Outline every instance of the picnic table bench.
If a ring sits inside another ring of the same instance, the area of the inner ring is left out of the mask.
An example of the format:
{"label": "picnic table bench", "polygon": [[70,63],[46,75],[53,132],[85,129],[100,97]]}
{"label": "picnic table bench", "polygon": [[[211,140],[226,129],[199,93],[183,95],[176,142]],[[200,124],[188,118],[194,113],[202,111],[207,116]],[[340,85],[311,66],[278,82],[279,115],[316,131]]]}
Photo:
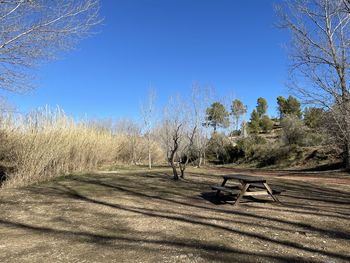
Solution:
{"label": "picnic table bench", "polygon": [[[234,206],[238,205],[243,196],[256,196],[267,195],[272,197],[274,201],[280,203],[276,195],[278,195],[283,191],[277,188],[272,188],[267,184],[266,179],[262,177],[252,176],[241,174],[234,174],[230,175],[224,175],[222,184],[218,185],[212,186],[212,190],[216,190],[216,196],[219,197],[221,192],[225,192],[237,196]],[[230,180],[235,180],[240,183],[236,186],[226,186],[226,182]]]}

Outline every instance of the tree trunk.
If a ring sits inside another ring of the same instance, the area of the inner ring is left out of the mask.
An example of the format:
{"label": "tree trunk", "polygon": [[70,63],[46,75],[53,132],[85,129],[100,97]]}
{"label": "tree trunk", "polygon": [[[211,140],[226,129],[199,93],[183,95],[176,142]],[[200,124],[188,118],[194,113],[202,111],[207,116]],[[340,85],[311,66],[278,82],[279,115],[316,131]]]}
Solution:
{"label": "tree trunk", "polygon": [[179,178],[175,163],[174,158],[174,156],[173,156],[170,162],[171,168],[172,166],[173,174],[173,178],[175,181],[179,180]]}
{"label": "tree trunk", "polygon": [[176,167],[175,161],[175,157],[178,147],[177,141],[176,140],[175,145],[174,149],[171,152],[169,161],[173,171],[173,178],[176,182],[179,178],[178,173]]}
{"label": "tree trunk", "polygon": [[203,165],[206,165],[206,147],[203,152]]}
{"label": "tree trunk", "polygon": [[150,150],[148,154],[149,160],[149,168],[151,171],[152,167],[152,159]]}
{"label": "tree trunk", "polygon": [[198,165],[198,168],[200,168],[202,164],[203,158],[202,157],[202,153],[203,152],[199,151]]}
{"label": "tree trunk", "polygon": [[344,161],[345,169],[350,172],[350,120],[348,116],[350,112],[350,100],[348,92],[346,86],[344,78],[340,78],[342,79],[341,87],[342,85],[342,105],[341,105],[343,109],[343,117],[342,121],[344,122],[345,138],[344,144],[345,148],[344,155]]}
{"label": "tree trunk", "polygon": [[136,165],[136,156],[134,146],[132,149],[132,161],[133,165]]}
{"label": "tree trunk", "polygon": [[180,176],[183,180],[185,176],[185,171],[189,161],[189,158],[186,157],[186,161],[183,163],[181,162],[179,163],[181,175]]}
{"label": "tree trunk", "polygon": [[152,167],[152,161],[151,148],[151,144],[150,135],[148,135],[148,162],[149,168],[151,171]]}
{"label": "tree trunk", "polygon": [[345,168],[347,171],[350,171],[350,125],[349,121],[346,116],[344,116],[345,120],[344,119],[345,127],[345,132],[346,132],[344,144],[344,155],[343,159]]}
{"label": "tree trunk", "polygon": [[181,175],[180,176],[183,180],[185,176],[185,171],[186,167],[182,167],[184,168],[180,168]]}
{"label": "tree trunk", "polygon": [[343,159],[345,168],[347,171],[350,171],[350,144],[347,142],[345,146],[344,157],[344,161]]}

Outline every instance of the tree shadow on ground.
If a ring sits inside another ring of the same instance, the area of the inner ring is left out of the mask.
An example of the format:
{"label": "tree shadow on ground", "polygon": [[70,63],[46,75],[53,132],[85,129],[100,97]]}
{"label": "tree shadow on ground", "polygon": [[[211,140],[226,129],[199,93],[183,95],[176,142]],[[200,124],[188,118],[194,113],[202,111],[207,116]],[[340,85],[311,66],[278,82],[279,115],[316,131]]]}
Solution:
{"label": "tree shadow on ground", "polygon": [[[210,191],[212,192],[201,192],[200,197],[209,202],[215,205],[222,205],[229,204],[233,205],[236,200],[236,196],[227,194],[221,194],[217,196],[215,191]],[[245,196],[240,202],[240,204],[246,204],[251,202],[254,203],[271,203],[272,201],[264,199],[255,198],[250,196]]]}
{"label": "tree shadow on ground", "polygon": [[12,228],[27,230],[40,234],[51,235],[55,235],[69,241],[82,241],[109,247],[112,249],[126,249],[128,248],[136,252],[139,243],[148,245],[145,249],[154,253],[158,253],[163,250],[166,254],[170,248],[188,249],[190,251],[198,251],[202,252],[200,257],[204,258],[210,262],[232,262],[233,259],[240,262],[250,262],[264,259],[268,262],[318,262],[316,261],[295,256],[285,256],[269,255],[266,253],[259,253],[241,250],[232,248],[203,242],[199,243],[196,241],[188,239],[170,240],[166,240],[165,238],[159,239],[138,238],[136,233],[129,233],[129,236],[104,235],[81,231],[70,231],[62,229],[57,229],[3,220],[0,219],[0,225],[6,226]]}
{"label": "tree shadow on ground", "polygon": [[340,171],[345,170],[345,167],[343,162],[339,162],[335,163],[327,164],[317,166],[315,167],[303,169],[300,171]]}
{"label": "tree shadow on ground", "polygon": [[[59,193],[67,197],[74,199],[82,200],[86,202],[96,204],[147,216],[161,218],[173,221],[178,221],[196,225],[200,225],[211,228],[232,232],[241,235],[280,245],[314,253],[316,253],[345,260],[345,259],[350,260],[349,256],[325,251],[314,248],[306,248],[300,243],[283,240],[276,240],[270,237],[224,226],[209,222],[207,221],[212,219],[209,217],[204,220],[198,220],[190,217],[190,215],[186,216],[179,215],[175,212],[170,214],[154,209],[148,209],[141,207],[131,207],[108,202],[107,201],[89,197],[80,193],[70,186],[59,184],[59,187],[55,187],[50,190],[54,190],[56,194]],[[119,192],[127,193],[130,195],[142,197],[142,201],[147,202],[156,199],[160,201],[166,201],[191,207],[204,208],[204,206],[190,203],[180,202],[175,199],[173,200],[166,197],[162,197],[153,192],[154,189],[150,187],[152,194],[143,192],[148,190],[146,182],[140,183],[141,187],[140,188],[136,185],[116,185],[96,180],[88,180],[79,177],[73,179],[73,181],[83,183],[93,184],[104,187],[112,188]],[[350,240],[350,234],[339,232],[332,230],[319,228],[308,224],[298,223],[282,219],[275,218],[271,216],[265,216],[257,215],[240,210],[220,210],[220,212],[243,216],[249,219],[267,220],[303,228],[309,231],[314,231],[326,235],[330,235],[334,237]],[[213,209],[208,207],[205,209]]]}
{"label": "tree shadow on ground", "polygon": [[[279,206],[263,199],[256,203],[251,201],[236,210],[230,205],[213,201],[214,192],[207,192],[213,182],[217,182],[219,177],[194,175],[189,181],[171,182],[170,177],[162,173],[155,172],[146,174],[121,175],[74,176],[45,185],[27,188],[25,192],[32,194],[37,198],[49,202],[53,199],[63,203],[79,203],[80,213],[93,214],[98,210],[99,215],[106,216],[105,209],[109,209],[110,213],[122,216],[126,213],[156,220],[162,220],[171,225],[178,224],[201,231],[206,231],[215,235],[225,234],[248,238],[254,240],[274,246],[301,252],[317,254],[339,260],[350,261],[350,257],[346,254],[327,250],[317,247],[306,247],[302,242],[282,237],[276,238],[266,233],[253,231],[246,227],[253,224],[261,228],[269,228],[271,232],[279,231],[292,234],[296,231],[303,231],[347,241],[350,240],[350,233],[333,229],[328,229],[286,217],[286,213],[301,213],[305,210],[311,215],[334,217],[341,216],[346,220],[348,214],[334,210],[330,212],[328,207],[324,207],[324,203],[342,205],[347,208],[346,203],[350,198],[345,191],[332,191],[328,189],[294,181],[286,186],[283,182],[273,180],[273,183],[283,187],[291,192],[282,197],[287,206]],[[146,249],[155,253],[162,250],[161,244],[169,247],[186,249],[200,253],[201,257],[209,261],[232,262],[233,259],[243,262],[257,261],[261,259],[278,262],[316,262],[309,259],[287,255],[279,255],[271,251],[258,252],[250,250],[249,246],[245,249],[234,248],[234,243],[219,244],[209,241],[174,236],[172,240],[158,232],[155,237],[153,232],[136,233],[131,229],[124,231],[121,227],[109,229],[110,234],[101,233],[101,228],[94,231],[77,231],[74,219],[70,221],[57,217],[56,219],[69,228],[57,228],[38,223],[25,223],[7,219],[0,219],[0,224],[7,227],[27,230],[38,233],[57,235],[68,240],[78,239],[83,241],[119,249],[137,249],[139,243],[146,243]],[[124,198],[131,199],[133,203],[123,204]],[[308,201],[315,205],[314,209],[310,209]],[[12,201],[8,204],[15,208],[16,203]],[[200,184],[195,182],[200,179]],[[226,201],[231,202],[230,197]],[[118,235],[114,233],[123,233]],[[122,245],[118,246],[121,241]]]}

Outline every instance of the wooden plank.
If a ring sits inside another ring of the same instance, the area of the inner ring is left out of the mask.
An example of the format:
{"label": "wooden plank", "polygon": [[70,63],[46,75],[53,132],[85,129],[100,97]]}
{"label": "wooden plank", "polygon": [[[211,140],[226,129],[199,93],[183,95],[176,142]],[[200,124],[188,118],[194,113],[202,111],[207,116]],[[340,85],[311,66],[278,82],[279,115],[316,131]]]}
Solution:
{"label": "wooden plank", "polygon": [[[228,180],[224,178],[223,183],[222,181],[221,187],[224,187],[227,181]],[[217,197],[220,195],[220,191],[222,190],[217,189],[216,195]]]}
{"label": "wooden plank", "polygon": [[269,195],[268,191],[246,191],[244,195],[245,196],[254,196],[265,195]]}
{"label": "wooden plank", "polygon": [[243,187],[242,190],[238,196],[234,204],[234,206],[237,206],[242,198],[246,192],[250,185],[249,183],[245,183],[244,185],[243,183]]}
{"label": "wooden plank", "polygon": [[224,178],[223,183],[221,185],[222,187],[225,186],[225,185],[227,181],[227,180],[228,179]]}
{"label": "wooden plank", "polygon": [[[271,189],[273,194],[276,195],[277,193],[277,195],[282,193],[284,190],[277,187],[271,187],[270,185],[270,189]],[[252,183],[250,187],[262,189],[266,189],[266,188],[263,183],[259,184],[261,183]]]}
{"label": "wooden plank", "polygon": [[264,187],[265,186],[267,190],[270,195],[274,200],[275,201],[279,203],[280,203],[279,199],[275,196],[274,196],[273,192],[267,183],[264,183]]}
{"label": "wooden plank", "polygon": [[267,180],[262,177],[251,176],[242,174],[233,174],[231,175],[224,175],[223,178],[227,180],[232,180],[232,179],[237,180],[244,181],[242,182],[257,183],[263,183]]}
{"label": "wooden plank", "polygon": [[265,185],[264,187],[263,183],[253,183],[252,182],[251,187],[265,189]]}
{"label": "wooden plank", "polygon": [[242,191],[236,188],[228,187],[226,187],[217,185],[213,185],[211,188],[211,189],[220,191],[229,193],[234,194],[238,194]]}
{"label": "wooden plank", "polygon": [[[218,197],[221,191],[229,193],[238,196],[234,203],[234,207],[238,205],[243,196],[253,196],[270,195],[275,202],[280,202],[275,195],[281,193],[283,190],[272,189],[267,183],[265,178],[261,177],[252,176],[241,174],[233,174],[231,175],[227,175],[223,176],[224,179],[221,185],[212,186],[212,189],[217,191],[216,194]],[[237,186],[224,186],[228,180],[235,180],[239,181],[241,185]],[[262,190],[257,190],[256,188],[260,189]]]}
{"label": "wooden plank", "polygon": [[220,194],[221,190],[223,192],[227,192],[232,194],[235,195],[239,194],[241,191],[237,189],[227,187],[217,186],[212,186],[213,191],[214,190],[217,190]]}

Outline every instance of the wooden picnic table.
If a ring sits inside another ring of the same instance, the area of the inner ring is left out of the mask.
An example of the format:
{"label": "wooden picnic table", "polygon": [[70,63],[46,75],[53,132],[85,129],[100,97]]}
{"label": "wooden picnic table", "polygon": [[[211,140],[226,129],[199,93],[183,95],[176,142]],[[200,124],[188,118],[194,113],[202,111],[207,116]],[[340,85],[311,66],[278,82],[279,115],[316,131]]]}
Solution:
{"label": "wooden picnic table", "polygon": [[[274,201],[280,203],[276,195],[282,192],[276,189],[272,189],[267,183],[265,178],[261,177],[247,175],[241,174],[233,174],[231,175],[224,175],[222,184],[219,186],[213,186],[212,189],[217,191],[215,195],[219,196],[221,191],[223,192],[227,192],[233,195],[237,196],[234,206],[238,205],[243,196],[255,196],[268,195],[272,197]],[[227,181],[234,180],[239,182],[239,185],[236,187],[232,187],[226,186]]]}

